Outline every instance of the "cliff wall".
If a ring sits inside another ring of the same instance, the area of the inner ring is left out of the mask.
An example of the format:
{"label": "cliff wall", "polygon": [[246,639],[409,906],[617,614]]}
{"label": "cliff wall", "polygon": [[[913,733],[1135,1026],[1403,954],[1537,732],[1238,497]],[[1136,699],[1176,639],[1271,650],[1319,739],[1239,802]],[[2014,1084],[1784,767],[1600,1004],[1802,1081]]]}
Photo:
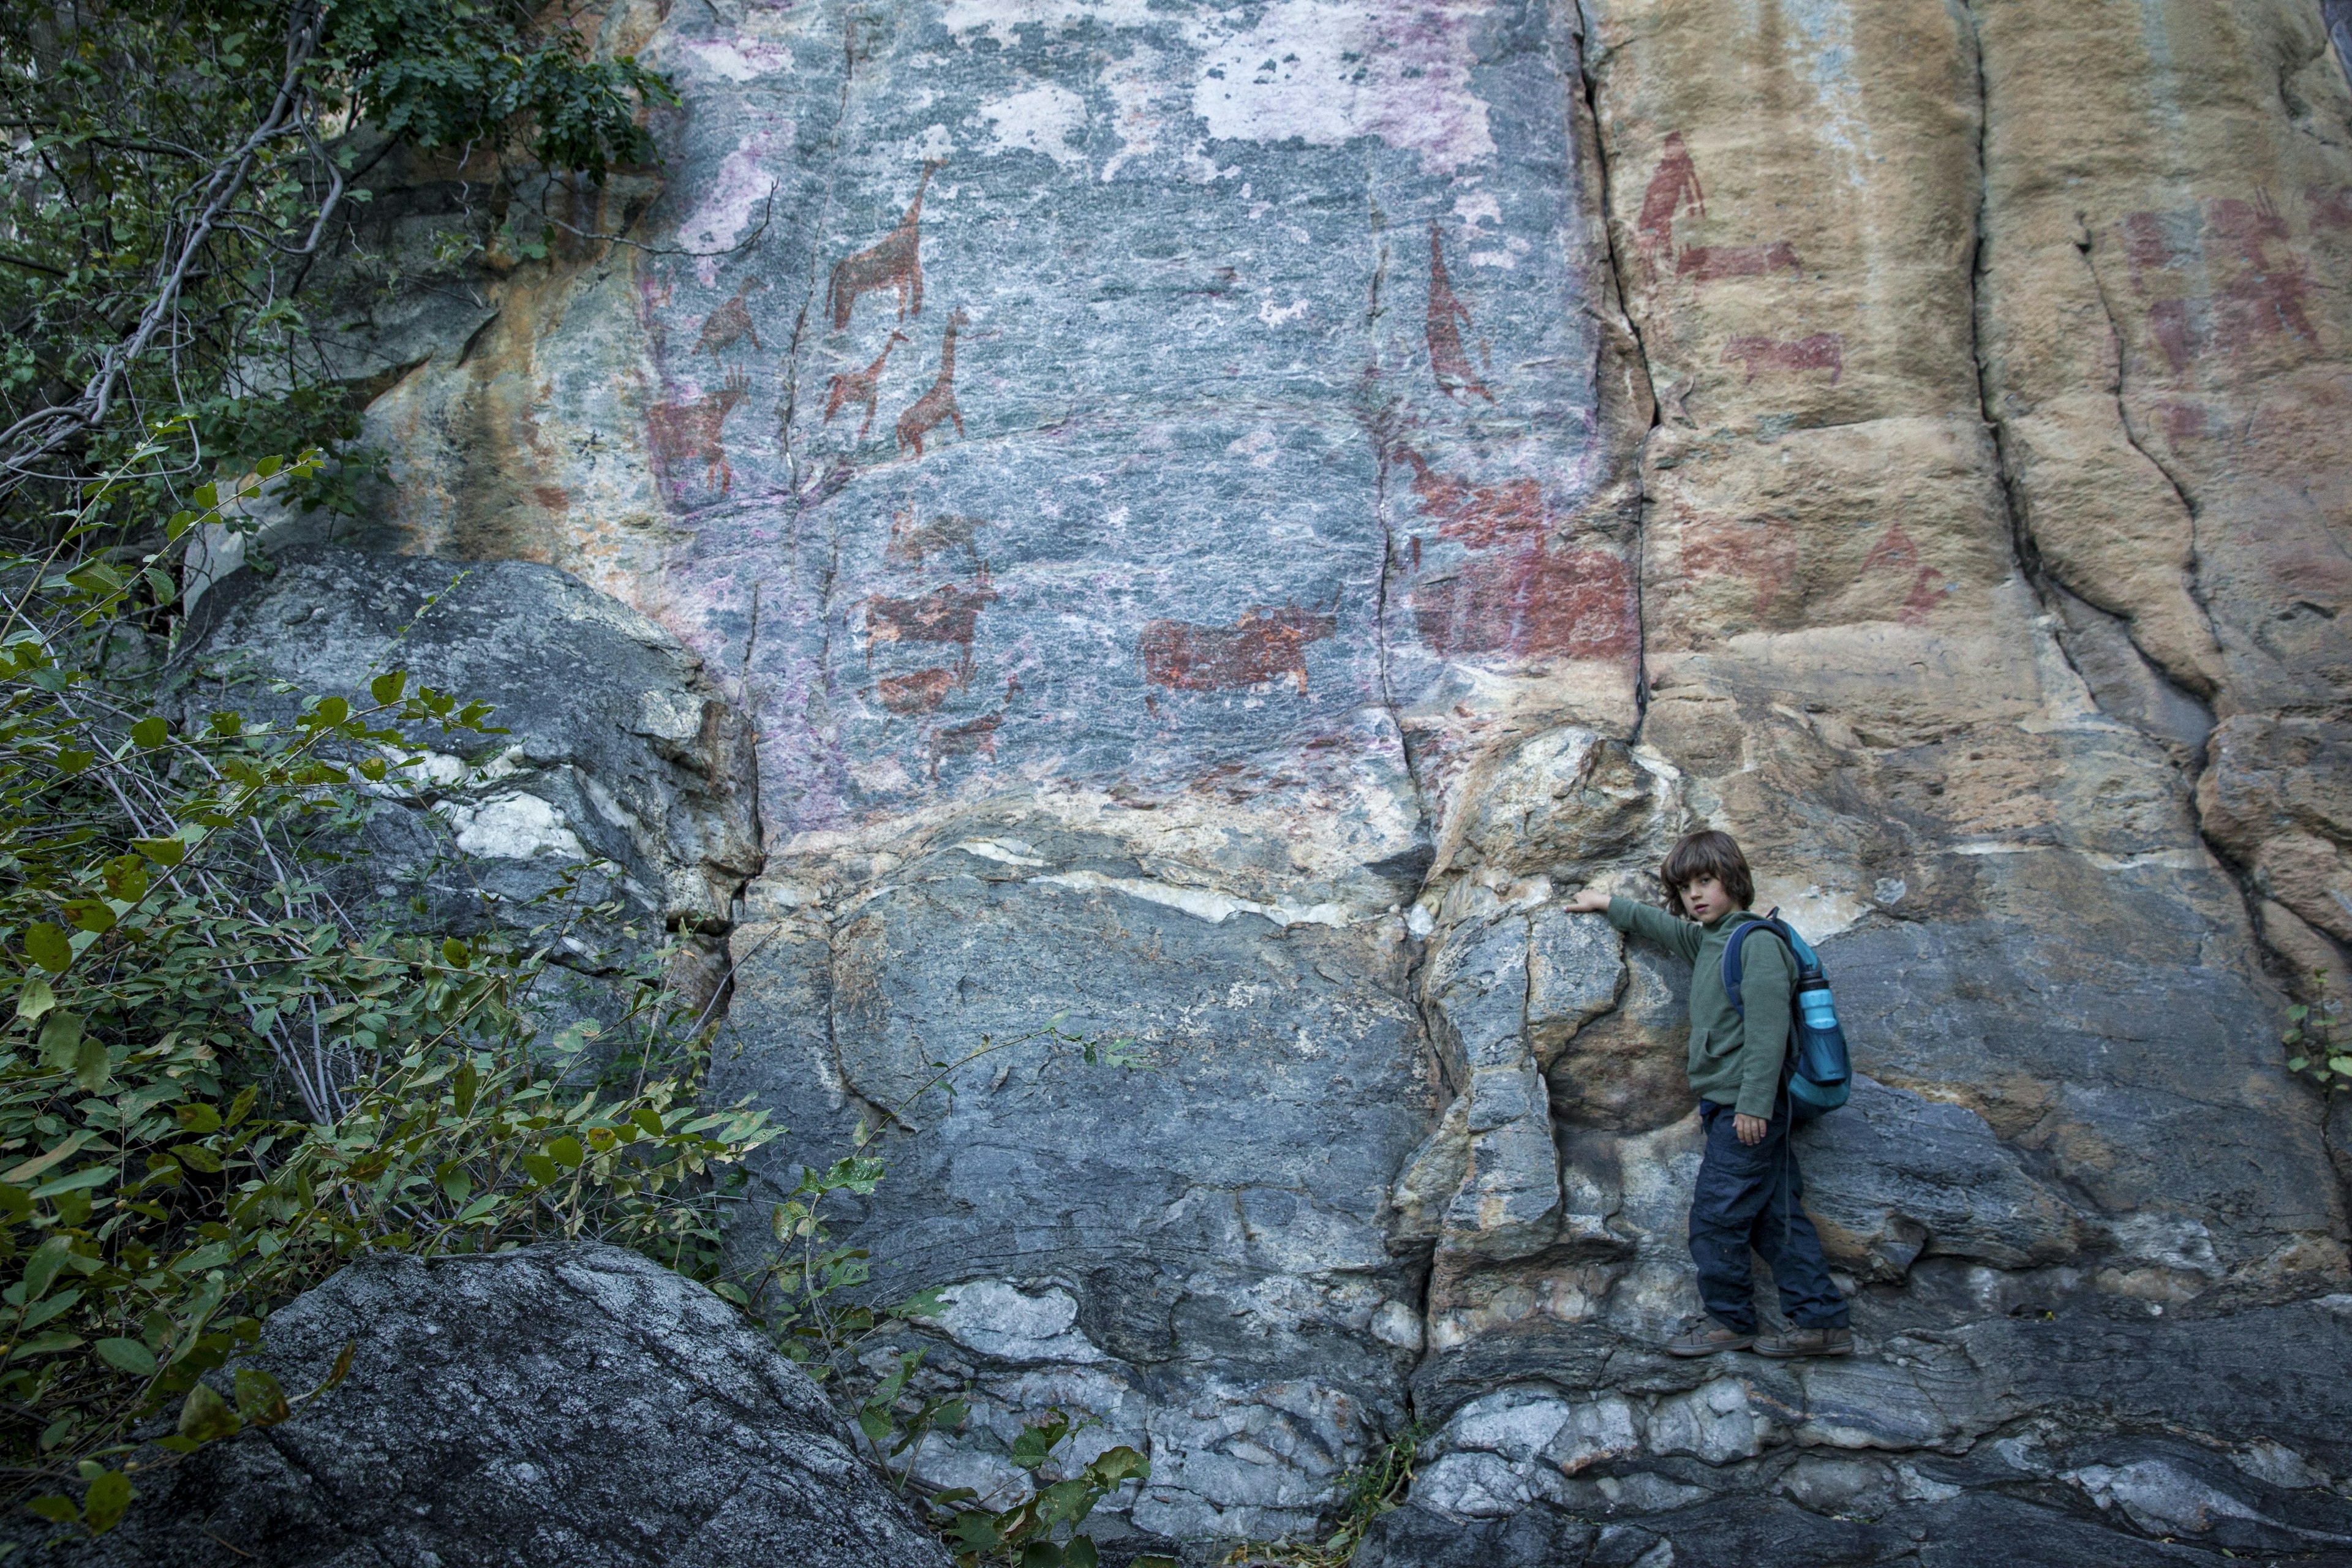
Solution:
{"label": "cliff wall", "polygon": [[[920,1461],[940,1484],[1024,1485],[1003,1454],[1024,1413],[1059,1404],[1153,1458],[1125,1528],[1175,1540],[1307,1532],[1342,1471],[1418,1418],[1431,1433],[1415,1502],[1369,1551],[1403,1561],[1730,1561],[1729,1517],[1779,1520],[1743,1560],[2063,1540],[2064,1561],[2156,1562],[2152,1539],[2321,1551],[2323,1482],[2352,1472],[2343,1299],[2351,1120],[2284,1068],[2282,991],[2344,978],[2352,930],[2352,647],[2337,620],[2352,582],[2352,91],[2317,0],[1300,0],[1252,7],[1078,0],[689,5],[623,0],[600,37],[678,77],[661,180],[550,194],[553,254],[481,276],[436,342],[407,340],[368,421],[395,459],[374,548],[554,565],[640,612],[688,648],[755,728],[762,863],[722,923],[732,973],[722,1094],[760,1093],[794,1131],[761,1178],[783,1186],[887,1109],[893,1173],[856,1226],[886,1282],[951,1284],[941,1376],[977,1383],[974,1420]],[[1799,1148],[1867,1353],[1834,1366],[1672,1365],[1646,1348],[1696,1306],[1681,1233],[1697,1142],[1677,1028],[1685,973],[1558,904],[1588,880],[1634,891],[1675,834],[1728,828],[1834,975],[1864,1081]],[[1150,1070],[1087,1069],[1041,1040],[991,1055],[903,1108],[937,1064],[1058,1016],[1068,1031],[1134,1037]],[[2313,1345],[2322,1369],[2290,1383],[2263,1346]]]}

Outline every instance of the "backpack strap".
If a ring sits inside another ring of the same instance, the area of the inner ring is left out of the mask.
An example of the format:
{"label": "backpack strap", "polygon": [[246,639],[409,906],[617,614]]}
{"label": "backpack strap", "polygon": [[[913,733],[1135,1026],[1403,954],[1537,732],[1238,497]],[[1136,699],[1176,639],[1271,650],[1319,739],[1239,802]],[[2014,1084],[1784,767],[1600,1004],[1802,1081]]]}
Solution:
{"label": "backpack strap", "polygon": [[1741,954],[1745,941],[1759,931],[1770,931],[1780,936],[1778,920],[1748,914],[1735,930],[1724,947],[1721,963],[1721,977],[1729,1000],[1736,1012],[1744,1020],[1745,1013],[1741,989],[1744,966]]}
{"label": "backpack strap", "polygon": [[1800,982],[1819,977],[1822,970],[1817,956],[1797,937],[1793,930],[1778,916],[1777,907],[1762,917],[1748,912],[1725,945],[1721,968],[1722,979],[1731,1005],[1742,1019],[1746,1018],[1741,989],[1744,966],[1741,953],[1745,941],[1758,931],[1769,931],[1781,941],[1795,970],[1793,979]]}

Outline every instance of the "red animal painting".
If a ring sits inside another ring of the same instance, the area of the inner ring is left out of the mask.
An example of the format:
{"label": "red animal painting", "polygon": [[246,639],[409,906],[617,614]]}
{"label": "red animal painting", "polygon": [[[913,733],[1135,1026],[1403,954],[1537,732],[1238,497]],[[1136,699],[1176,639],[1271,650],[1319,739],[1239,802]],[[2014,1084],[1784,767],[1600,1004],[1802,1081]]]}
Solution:
{"label": "red animal painting", "polygon": [[1309,677],[1304,650],[1311,643],[1331,637],[1336,630],[1336,615],[1314,615],[1293,605],[1285,607],[1252,606],[1230,626],[1200,625],[1157,619],[1145,626],[1139,647],[1146,684],[1175,689],[1206,691],[1244,689],[1284,679],[1294,679],[1299,695],[1307,692]]}
{"label": "red animal painting", "polygon": [[944,161],[935,160],[924,163],[917,192],[898,226],[875,245],[844,258],[832,268],[828,291],[828,303],[835,331],[845,331],[849,326],[856,299],[863,293],[888,288],[897,290],[899,321],[921,312],[923,283],[919,255],[921,207],[929,180]]}
{"label": "red animal painting", "polygon": [[884,643],[905,642],[956,645],[961,648],[961,668],[970,669],[977,620],[982,609],[998,599],[984,568],[970,588],[951,584],[913,599],[901,599],[875,595],[866,600],[865,622],[869,662],[875,647]]}
{"label": "red animal painting", "polygon": [[1864,576],[1883,570],[1911,575],[1910,587],[1897,617],[1906,624],[1917,625],[1943,601],[1943,574],[1932,565],[1923,564],[1916,546],[1901,526],[1892,526],[1866,556],[1862,570]]}
{"label": "red animal painting", "polygon": [[951,421],[959,437],[964,433],[953,388],[957,333],[968,320],[961,309],[951,312],[944,336],[939,374],[933,385],[898,417],[896,428],[898,448],[903,456],[910,447],[915,458],[923,456],[923,437],[943,422]]}
{"label": "red animal painting", "polygon": [[[1435,472],[1413,448],[1398,444],[1391,452],[1415,470],[1412,488],[1423,516],[1435,522],[1441,537],[1476,549],[1541,536],[1547,514],[1538,480],[1522,478],[1490,485],[1475,485],[1458,477]],[[1419,563],[1419,539],[1413,544],[1415,568]]]}
{"label": "red animal painting", "polygon": [[733,296],[715,310],[703,324],[698,342],[698,352],[709,352],[715,358],[742,338],[749,336],[754,350],[761,348],[748,308],[747,296],[754,288],[763,289],[769,286],[765,279],[747,277],[739,286]]}
{"label": "red animal painting", "polygon": [[1683,250],[1675,259],[1676,278],[1687,279],[1697,284],[1727,279],[1761,276],[1776,270],[1801,271],[1801,263],[1789,241],[1776,241],[1766,244],[1741,246],[1695,246]]}
{"label": "red animal painting", "polygon": [[1762,335],[1745,335],[1733,338],[1723,352],[1722,363],[1742,363],[1746,370],[1745,382],[1752,383],[1760,367],[1793,372],[1825,369],[1831,371],[1831,384],[1835,385],[1843,375],[1843,335],[1835,333],[1816,333],[1795,341],[1783,341]]}
{"label": "red animal painting", "polygon": [[1682,533],[1679,552],[1681,574],[1687,584],[1696,584],[1706,579],[1727,580],[1747,584],[1754,593],[1754,614],[1759,623],[1769,616],[1776,602],[1794,584],[1798,565],[1797,532],[1790,522],[1777,519],[1695,519]]}
{"label": "red animal painting", "polygon": [[1429,225],[1430,248],[1429,291],[1426,317],[1425,340],[1434,377],[1441,390],[1458,401],[1466,394],[1475,394],[1492,404],[1496,399],[1483,384],[1464,348],[1462,332],[1472,326],[1471,314],[1454,293],[1444,263],[1439,223],[1433,218]]}
{"label": "red animal painting", "polygon": [[652,449],[672,483],[682,483],[679,473],[698,459],[703,464],[703,484],[724,492],[731,490],[731,469],[727,461],[723,440],[724,422],[748,393],[748,375],[740,366],[730,370],[722,387],[685,404],[656,404],[647,412]]}
{"label": "red animal painting", "polygon": [[1637,244],[1643,255],[1654,265],[1661,256],[1673,256],[1673,224],[1683,212],[1704,219],[1706,213],[1703,193],[1694,163],[1680,132],[1669,132],[1664,140],[1662,159],[1645,188],[1643,203],[1635,225]]}
{"label": "red animal painting", "polygon": [[940,729],[932,735],[930,775],[935,782],[938,778],[940,760],[949,755],[982,754],[994,761],[996,735],[1006,716],[1005,710],[1001,710],[962,723]]}
{"label": "red animal painting", "polygon": [[894,516],[884,561],[900,567],[919,568],[932,556],[961,549],[977,560],[976,538],[979,528],[995,526],[990,520],[940,513],[919,523],[911,510]]}
{"label": "red animal painting", "polygon": [[1633,573],[1621,556],[1605,550],[1577,551],[1539,538],[1512,550],[1476,552],[1452,572],[1416,583],[1408,597],[1416,630],[1425,644],[1448,658],[1505,654],[1521,658],[1631,658],[1639,648],[1640,628]]}
{"label": "red animal painting", "polygon": [[874,419],[879,383],[887,361],[894,347],[909,341],[903,332],[893,331],[886,341],[879,355],[863,369],[835,374],[829,378],[827,402],[823,422],[827,423],[846,405],[862,403],[866,414],[856,437],[863,442]]}
{"label": "red animal painting", "polygon": [[884,679],[877,682],[877,695],[886,709],[905,717],[934,711],[962,679],[956,671],[941,668],[927,668],[905,676]]}
{"label": "red animal painting", "polygon": [[[2185,210],[2133,213],[2122,224],[2135,291],[2148,299],[2149,333],[2176,374],[2210,352],[2247,350],[2262,339],[2289,334],[2313,343],[2317,334],[2305,307],[2315,288],[2284,216],[2265,194],[2253,199],[2216,198]],[[2206,292],[2158,298],[2169,276],[2180,272],[2221,284]],[[2326,213],[2315,206],[2312,221],[2322,221]]]}

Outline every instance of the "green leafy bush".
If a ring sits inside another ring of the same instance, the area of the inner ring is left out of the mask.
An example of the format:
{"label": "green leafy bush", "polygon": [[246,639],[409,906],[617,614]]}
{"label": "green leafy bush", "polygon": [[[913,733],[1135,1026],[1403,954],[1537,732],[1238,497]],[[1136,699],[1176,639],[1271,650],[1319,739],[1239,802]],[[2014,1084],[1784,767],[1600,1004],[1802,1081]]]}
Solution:
{"label": "green leafy bush", "polygon": [[[308,877],[331,836],[399,795],[422,736],[446,751],[496,746],[488,708],[382,671],[361,704],[335,693],[304,698],[290,722],[262,723],[231,709],[191,717],[164,703],[135,620],[173,593],[161,553],[121,563],[89,547],[109,498],[100,491],[43,556],[0,555],[9,619],[0,628],[0,1436],[15,1492],[58,1522],[102,1532],[135,1496],[133,1428],[177,1407],[166,1456],[287,1415],[299,1402],[253,1368],[236,1368],[233,1403],[199,1380],[256,1342],[267,1311],[365,1248],[468,1253],[561,1237],[612,1240],[708,1279],[719,1269],[719,1173],[772,1136],[762,1111],[697,1108],[709,1032],[659,984],[656,953],[634,989],[635,1078],[604,1089],[573,1081],[580,1037],[537,1039],[529,1003],[574,910],[558,905],[540,931],[433,941],[362,928]],[[202,494],[163,531],[174,540],[258,489]],[[267,471],[297,479],[317,458]]]}

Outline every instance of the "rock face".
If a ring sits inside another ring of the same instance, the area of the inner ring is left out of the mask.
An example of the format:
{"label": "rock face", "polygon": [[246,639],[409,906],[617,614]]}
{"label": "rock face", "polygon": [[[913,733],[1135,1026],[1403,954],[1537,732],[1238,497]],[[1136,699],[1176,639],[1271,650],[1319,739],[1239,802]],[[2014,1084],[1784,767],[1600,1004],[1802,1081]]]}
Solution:
{"label": "rock face", "polygon": [[[568,929],[552,941],[558,963],[544,1000],[558,1011],[598,1011],[598,976],[667,929],[682,937],[681,983],[706,998],[723,976],[723,940],[736,915],[738,893],[761,865],[754,747],[742,716],[676,639],[636,613],[544,564],[390,558],[323,543],[278,549],[271,575],[233,574],[205,595],[184,706],[196,716],[225,705],[256,717],[285,717],[301,694],[341,694],[364,708],[372,677],[394,668],[491,708],[499,737],[415,726],[405,809],[379,809],[329,879],[345,909],[435,931]],[[617,904],[618,919],[566,919],[567,909]],[[272,693],[264,681],[290,683],[293,694]]]}
{"label": "rock face", "polygon": [[295,1394],[320,1383],[348,1343],[356,1347],[347,1381],[276,1427],[248,1431],[141,1479],[143,1497],[115,1532],[88,1546],[34,1552],[28,1561],[167,1568],[243,1561],[265,1563],[691,1564],[697,1568],[792,1563],[815,1568],[946,1568],[948,1556],[859,1456],[819,1388],[705,1289],[617,1247],[557,1245],[488,1258],[371,1258],[353,1264],[272,1318],[257,1357]]}
{"label": "rock face", "polygon": [[[1917,1559],[2063,1541],[2074,1563],[2336,1548],[2314,1486],[2341,1475],[2342,1357],[2317,1357],[2292,1400],[2256,1375],[2263,1335],[2341,1335],[2347,1121],[2284,1069],[2283,994],[2348,973],[2347,529],[2352,526],[2352,108],[2339,12],[2313,1],[1305,0],[1273,7],[1045,0],[726,9],[619,2],[597,37],[677,75],[686,106],[657,117],[667,185],[572,201],[582,240],[491,285],[498,318],[410,369],[369,411],[395,472],[372,545],[450,559],[544,562],[632,606],[695,654],[756,733],[762,869],[743,892],[723,1094],[761,1093],[791,1126],[763,1192],[885,1121],[894,1174],[849,1224],[891,1289],[954,1285],[941,1375],[974,1384],[974,1420],[921,1457],[941,1482],[1002,1479],[1021,1412],[1059,1404],[1153,1458],[1125,1528],[1160,1539],[1305,1532],[1348,1468],[1415,1416],[1435,1426],[1418,1502],[1371,1551],[1429,1563],[1466,1519],[1482,1562]],[[1636,892],[1675,833],[1725,826],[1832,968],[1865,1082],[1804,1144],[1817,1219],[1855,1297],[1865,1355],[1834,1369],[1668,1368],[1643,1348],[1696,1306],[1682,1240],[1696,1127],[1678,1064],[1685,973],[1559,907],[1586,880]],[[1058,1015],[1067,1031],[1132,1038],[1148,1068],[1093,1068],[1030,1030]]]}

